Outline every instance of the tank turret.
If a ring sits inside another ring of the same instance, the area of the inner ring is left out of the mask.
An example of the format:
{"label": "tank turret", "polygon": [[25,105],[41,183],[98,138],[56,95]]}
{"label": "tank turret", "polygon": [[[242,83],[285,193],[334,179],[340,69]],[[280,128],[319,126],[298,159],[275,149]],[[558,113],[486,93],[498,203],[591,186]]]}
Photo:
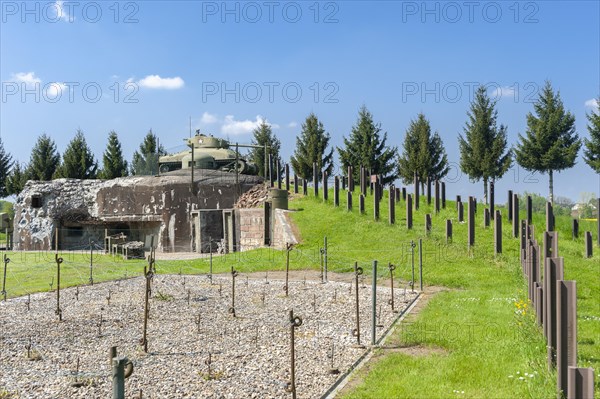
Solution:
{"label": "tank turret", "polygon": [[[232,172],[237,172],[243,174],[255,175],[259,172],[257,166],[241,157],[232,147],[231,143],[224,139],[202,134],[198,130],[195,136],[185,139],[184,140],[190,149],[173,154],[164,155],[159,158],[159,169],[161,173],[182,169],[191,169],[193,164],[194,169],[203,169],[220,170]],[[239,144],[235,144],[234,147],[258,147],[253,145]]]}

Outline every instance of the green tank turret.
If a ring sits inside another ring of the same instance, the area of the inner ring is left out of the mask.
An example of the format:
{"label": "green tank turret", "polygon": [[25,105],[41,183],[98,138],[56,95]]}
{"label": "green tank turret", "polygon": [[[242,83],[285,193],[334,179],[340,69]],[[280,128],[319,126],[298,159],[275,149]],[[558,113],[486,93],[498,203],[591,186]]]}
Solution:
{"label": "green tank turret", "polygon": [[241,174],[256,175],[258,172],[258,168],[255,164],[244,159],[231,147],[261,147],[252,145],[238,144],[231,145],[227,140],[201,134],[198,129],[195,136],[184,140],[190,149],[175,153],[159,157],[159,169],[161,173],[182,169],[191,169],[193,164],[195,169],[203,169],[220,170],[232,172],[236,171]]}

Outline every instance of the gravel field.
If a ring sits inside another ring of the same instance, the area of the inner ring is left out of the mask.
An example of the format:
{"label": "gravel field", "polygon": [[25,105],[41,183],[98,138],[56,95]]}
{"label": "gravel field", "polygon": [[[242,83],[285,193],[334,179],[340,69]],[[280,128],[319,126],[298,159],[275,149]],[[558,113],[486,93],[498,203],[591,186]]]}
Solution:
{"label": "gravel field", "polygon": [[[148,353],[144,353],[140,344],[143,328],[145,281],[143,277],[60,290],[62,322],[56,314],[56,292],[41,293],[0,302],[0,393],[4,390],[18,398],[109,398],[113,394],[108,353],[110,346],[117,346],[119,355],[128,357],[134,363],[134,373],[126,381],[126,397],[157,398],[292,398],[286,389],[290,376],[290,334],[289,309],[302,318],[303,324],[295,329],[296,389],[298,398],[317,398],[324,394],[340,375],[330,373],[332,366],[343,374],[366,350],[356,347],[357,340],[351,331],[356,327],[354,287],[347,282],[289,281],[289,296],[285,297],[284,281],[264,278],[253,278],[240,274],[235,280],[235,318],[229,311],[232,300],[232,275],[214,275],[212,284],[207,276],[157,275],[153,277],[148,326]],[[371,285],[366,277],[359,285],[362,343],[371,343]],[[390,288],[379,286],[378,291],[378,336],[382,335],[396,317],[389,304]],[[417,294],[403,289],[394,289],[395,308],[402,311]],[[73,387],[76,380],[84,386]]]}

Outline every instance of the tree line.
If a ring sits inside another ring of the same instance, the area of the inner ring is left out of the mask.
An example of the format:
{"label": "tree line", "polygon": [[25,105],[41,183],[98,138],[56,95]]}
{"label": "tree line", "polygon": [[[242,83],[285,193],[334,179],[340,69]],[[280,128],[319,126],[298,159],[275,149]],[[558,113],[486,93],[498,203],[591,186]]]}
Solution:
{"label": "tree line", "polygon": [[[559,94],[547,81],[533,107],[533,112],[527,113],[527,128],[514,147],[509,147],[507,139],[507,126],[499,123],[495,100],[491,100],[483,86],[479,87],[467,113],[467,120],[462,132],[458,137],[461,171],[475,181],[483,181],[484,200],[487,204],[489,184],[502,177],[515,161],[526,170],[549,175],[549,200],[554,203],[553,186],[554,172],[574,167],[582,142],[576,131],[574,115],[565,109]],[[85,140],[83,132],[79,129],[61,157],[53,140],[45,134],[39,137],[34,147],[28,164],[13,162],[11,156],[4,149],[0,138],[0,197],[19,193],[27,180],[49,180],[63,177],[85,179],[96,178],[109,179],[130,175],[157,174],[158,156],[167,154],[164,147],[158,144],[158,137],[150,130],[133,156],[131,165],[125,160],[117,133],[110,132],[100,168]],[[401,150],[387,145],[387,134],[366,107],[362,106],[359,110],[357,119],[348,136],[343,136],[343,146],[336,148],[345,174],[348,166],[355,166],[353,180],[358,181],[359,165],[380,176],[383,184],[389,184],[398,179],[410,185],[416,173],[423,183],[427,178],[432,180],[441,179],[449,173],[449,164],[443,142],[438,132],[432,130],[430,122],[422,112],[409,123]],[[329,145],[331,137],[315,114],[311,112],[302,124],[291,160],[292,169],[300,178],[313,179],[313,163],[317,163],[318,169],[332,174],[333,166],[334,148]],[[283,165],[280,155],[281,143],[267,122],[262,122],[253,132],[253,144],[261,146],[251,151],[249,157],[259,168],[259,175],[266,176],[265,159],[270,153],[273,160]],[[590,140],[585,139],[584,160],[595,172],[600,173],[600,110],[587,115]],[[266,144],[269,154],[264,153]]]}

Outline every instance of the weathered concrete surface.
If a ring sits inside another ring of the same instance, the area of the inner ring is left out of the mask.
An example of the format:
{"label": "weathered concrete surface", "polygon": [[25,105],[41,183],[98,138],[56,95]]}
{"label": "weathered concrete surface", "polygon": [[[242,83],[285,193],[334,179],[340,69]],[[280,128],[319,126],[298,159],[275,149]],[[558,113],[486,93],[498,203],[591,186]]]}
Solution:
{"label": "weathered concrete surface", "polygon": [[65,249],[88,245],[90,239],[103,243],[105,228],[111,234],[120,231],[129,231],[128,240],[144,241],[146,235],[157,235],[157,250],[166,252],[191,251],[194,245],[195,227],[192,218],[192,211],[202,209],[221,209],[233,207],[237,194],[243,193],[262,181],[258,176],[238,175],[238,190],[236,190],[236,174],[205,170],[195,171],[194,182],[192,186],[189,170],[181,170],[158,176],[136,176],[106,180],[57,179],[49,182],[29,181],[15,203],[14,237],[16,250],[54,249],[55,231],[59,229],[58,246]]}

